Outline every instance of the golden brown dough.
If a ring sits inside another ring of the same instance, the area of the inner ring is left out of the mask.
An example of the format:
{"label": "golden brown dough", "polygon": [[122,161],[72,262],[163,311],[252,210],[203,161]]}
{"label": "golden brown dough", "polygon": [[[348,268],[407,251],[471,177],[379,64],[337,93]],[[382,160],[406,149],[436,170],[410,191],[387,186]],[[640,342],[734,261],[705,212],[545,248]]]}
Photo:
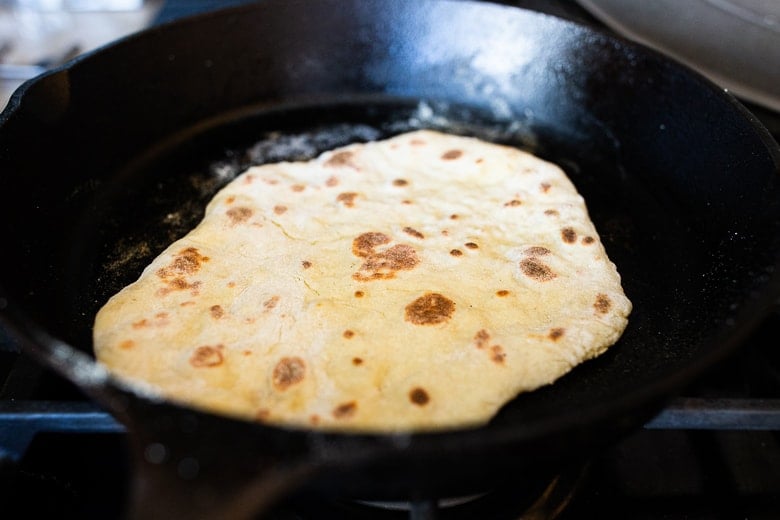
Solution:
{"label": "golden brown dough", "polygon": [[632,306],[590,220],[583,200],[560,168],[517,149],[427,130],[334,150],[308,162],[269,164],[249,169],[214,196],[201,223],[152,262],[138,280],[110,299],[95,318],[94,345],[98,360],[123,379],[140,382],[177,402],[211,411],[269,423],[342,430],[396,431],[453,428],[484,423],[514,396],[552,382],[615,343],[624,330]]}

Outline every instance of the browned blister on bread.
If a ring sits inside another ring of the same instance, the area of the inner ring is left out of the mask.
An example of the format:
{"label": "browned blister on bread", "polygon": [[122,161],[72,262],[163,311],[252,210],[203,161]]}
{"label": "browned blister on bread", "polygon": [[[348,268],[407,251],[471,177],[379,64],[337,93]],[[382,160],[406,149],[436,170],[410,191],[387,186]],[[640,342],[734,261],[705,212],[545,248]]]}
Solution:
{"label": "browned blister on bread", "polygon": [[484,423],[516,395],[554,382],[578,364],[607,350],[623,333],[631,308],[615,266],[608,258],[581,196],[560,168],[517,149],[427,130],[331,151],[311,161],[268,164],[249,169],[215,195],[199,225],[156,258],[137,280],[109,300],[95,318],[94,343],[97,359],[119,377],[183,404],[217,413],[274,424],[347,431],[416,431],[466,427]]}

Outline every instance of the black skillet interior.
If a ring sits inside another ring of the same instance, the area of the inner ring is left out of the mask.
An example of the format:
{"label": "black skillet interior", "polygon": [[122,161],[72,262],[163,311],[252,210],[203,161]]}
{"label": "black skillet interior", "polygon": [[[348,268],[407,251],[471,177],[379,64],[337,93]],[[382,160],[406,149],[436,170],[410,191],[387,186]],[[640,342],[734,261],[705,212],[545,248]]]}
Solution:
{"label": "black skillet interior", "polygon": [[[587,201],[592,217],[635,305],[628,330],[613,349],[547,388],[516,398],[485,428],[399,439],[297,433],[261,428],[263,436],[317,438],[334,447],[369,446],[378,440],[393,453],[393,461],[377,471],[384,479],[407,473],[412,460],[417,477],[409,485],[438,479],[444,489],[470,471],[473,482],[498,477],[497,466],[563,457],[596,445],[640,424],[646,409],[731,351],[758,321],[776,295],[780,213],[777,146],[733,99],[702,79],[651,52],[582,27],[528,11],[466,2],[401,2],[324,0],[315,2],[264,2],[157,28],[82,59],[25,87],[0,119],[0,222],[7,247],[0,259],[6,320],[15,321],[20,311],[46,332],[89,353],[92,318],[107,297],[135,278],[151,257],[197,222],[210,195],[243,167],[268,160],[307,158],[334,145],[386,136],[419,127],[434,127],[519,146],[563,165]],[[38,351],[67,376],[76,377],[50,347],[41,344]],[[362,479],[347,486],[370,494],[388,483]],[[140,400],[139,409],[148,414],[169,411],[168,405]],[[257,431],[257,427],[206,417],[235,430]],[[474,454],[469,464],[452,457],[454,453]]]}

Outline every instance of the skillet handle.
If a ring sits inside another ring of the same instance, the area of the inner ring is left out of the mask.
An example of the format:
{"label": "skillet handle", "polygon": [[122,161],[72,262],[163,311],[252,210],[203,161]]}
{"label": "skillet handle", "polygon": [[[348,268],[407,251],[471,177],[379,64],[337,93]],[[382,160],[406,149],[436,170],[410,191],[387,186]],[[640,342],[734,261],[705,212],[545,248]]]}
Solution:
{"label": "skillet handle", "polygon": [[147,460],[159,455],[156,450],[162,451],[161,445],[154,443],[146,449],[144,454],[135,452],[135,467],[127,512],[127,520],[172,520],[181,518],[191,520],[205,519],[228,520],[259,519],[284,497],[301,487],[316,471],[315,466],[304,462],[281,461],[271,456],[262,460],[255,459],[256,471],[254,475],[236,475],[233,467],[215,467],[214,463],[202,468],[196,459],[188,457],[160,462]]}
{"label": "skillet handle", "polygon": [[222,519],[239,520],[260,517],[283,498],[302,487],[327,465],[311,446],[311,438],[302,432],[290,432],[159,403],[153,404],[147,401],[132,401],[120,416],[127,428],[133,471],[126,515],[129,520]]}

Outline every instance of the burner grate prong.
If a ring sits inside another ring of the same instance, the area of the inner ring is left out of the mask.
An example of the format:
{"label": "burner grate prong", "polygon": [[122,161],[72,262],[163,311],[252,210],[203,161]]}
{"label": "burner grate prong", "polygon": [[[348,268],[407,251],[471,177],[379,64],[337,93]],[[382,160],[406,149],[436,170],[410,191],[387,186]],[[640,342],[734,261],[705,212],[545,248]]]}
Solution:
{"label": "burner grate prong", "polygon": [[674,399],[657,415],[643,426],[648,429],[689,430],[746,430],[780,431],[780,399],[726,398],[690,398],[683,397]]}
{"label": "burner grate prong", "polygon": [[0,459],[19,461],[37,434],[44,432],[105,433],[123,433],[125,428],[109,414],[90,402],[15,401],[0,401]]}

